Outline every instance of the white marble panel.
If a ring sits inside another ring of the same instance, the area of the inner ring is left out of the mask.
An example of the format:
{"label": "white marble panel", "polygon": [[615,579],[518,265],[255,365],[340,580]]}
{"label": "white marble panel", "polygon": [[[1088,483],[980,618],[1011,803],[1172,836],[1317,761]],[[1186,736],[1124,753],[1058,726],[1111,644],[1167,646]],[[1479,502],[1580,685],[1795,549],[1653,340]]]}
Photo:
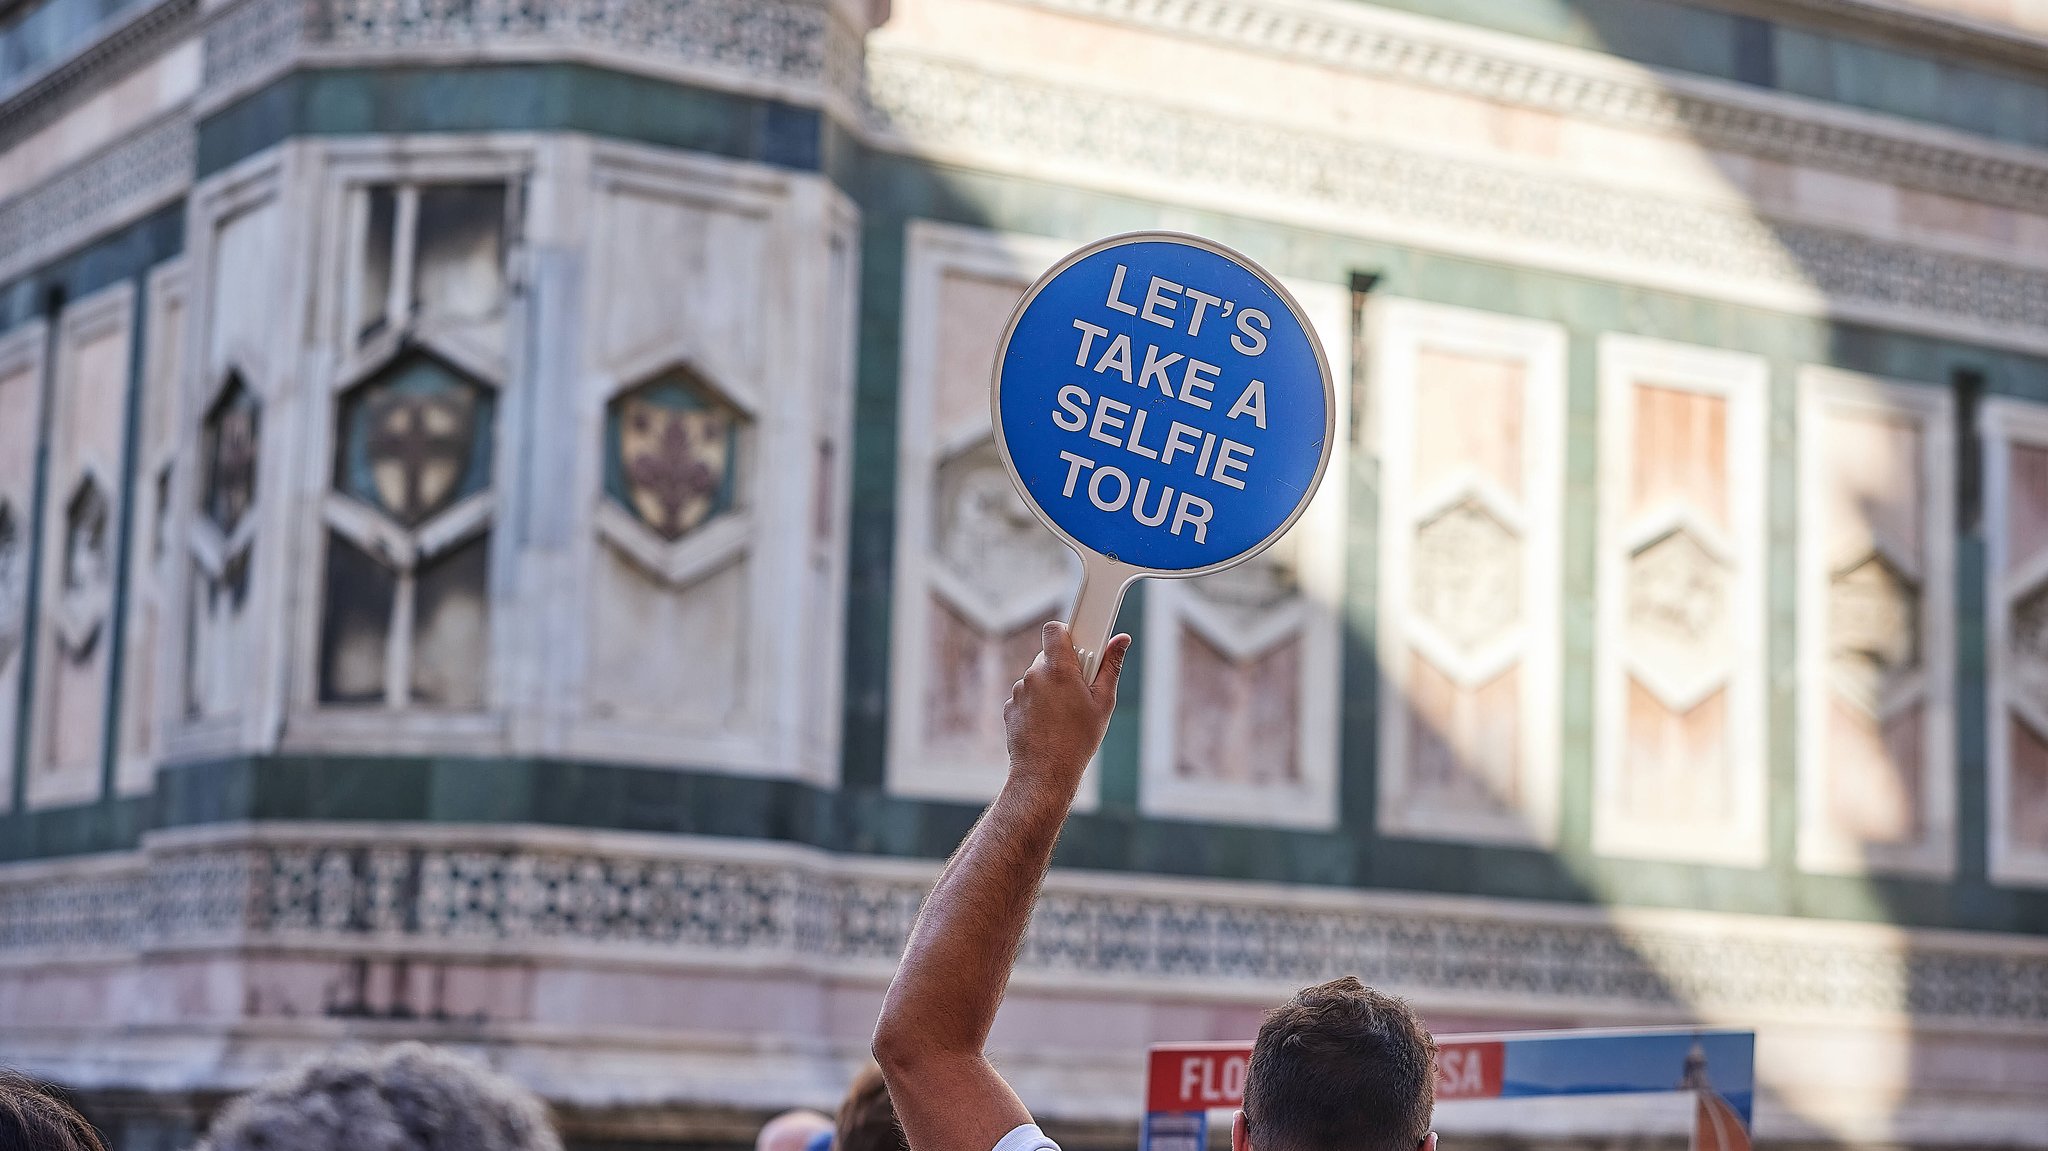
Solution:
{"label": "white marble panel", "polygon": [[[989,398],[996,348],[1011,311],[1032,282],[1073,246],[1056,240],[985,231],[918,220],[908,225],[904,265],[890,658],[887,787],[899,794],[981,803],[995,796],[1008,770],[1001,711],[1011,688],[1039,651],[1042,624],[1067,614],[1080,581],[1078,560],[1021,500],[993,444]],[[1096,801],[1095,771],[1090,767],[1076,802],[1085,807]]]}
{"label": "white marble panel", "polygon": [[25,643],[30,623],[27,617],[30,566],[35,554],[33,530],[36,442],[40,425],[47,327],[40,321],[25,324],[0,338],[0,521],[0,618],[0,811],[12,806],[19,712],[18,696],[25,658]]}
{"label": "white marble panel", "polygon": [[58,335],[44,500],[41,616],[27,781],[28,802],[35,806],[75,803],[99,796],[114,627],[112,619],[119,518],[122,514],[123,439],[126,429],[134,289],[126,281],[70,305],[63,314]]}
{"label": "white marble panel", "polygon": [[1944,390],[1810,366],[1800,374],[1799,462],[1801,486],[1799,549],[1799,862],[1803,869],[1853,874],[1903,871],[1946,876],[1954,869],[1954,423],[1952,399]]}
{"label": "white marble panel", "polygon": [[1984,401],[1979,414],[1984,466],[1985,618],[1987,685],[1988,866],[1992,879],[2009,884],[2048,885],[2048,405],[1998,396]]}
{"label": "white marble panel", "polygon": [[1765,495],[1769,464],[1764,437],[1770,369],[1760,356],[1610,333],[1600,339],[1600,472],[1596,575],[1594,846],[1601,854],[1749,866],[1762,865],[1767,853],[1765,730]]}
{"label": "white marble panel", "polygon": [[1260,557],[1224,572],[1189,580],[1151,580],[1145,585],[1144,680],[1139,809],[1150,817],[1322,829],[1337,825],[1339,716],[1342,684],[1342,603],[1348,501],[1351,356],[1351,293],[1333,284],[1286,282],[1323,345],[1335,384],[1337,436],[1320,489],[1290,532]]}
{"label": "white marble panel", "polygon": [[1560,725],[1562,528],[1566,335],[1557,324],[1408,300],[1374,302],[1371,345],[1380,494],[1378,822],[1384,834],[1548,846],[1556,841]]}

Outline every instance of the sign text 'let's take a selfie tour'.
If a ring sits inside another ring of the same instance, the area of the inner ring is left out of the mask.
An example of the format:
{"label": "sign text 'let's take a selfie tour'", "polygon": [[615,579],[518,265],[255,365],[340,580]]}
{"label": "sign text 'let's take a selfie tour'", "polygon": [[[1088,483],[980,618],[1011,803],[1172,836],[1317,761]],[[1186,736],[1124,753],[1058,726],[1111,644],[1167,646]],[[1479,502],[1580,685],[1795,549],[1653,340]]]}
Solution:
{"label": "sign text 'let's take a selfie tour'", "polygon": [[1328,464],[1334,431],[1335,399],[1327,358],[1299,306],[1280,284],[1246,257],[1204,239],[1176,233],[1144,232],[1106,238],[1070,254],[1035,283],[1014,311],[997,351],[991,402],[999,452],[1028,504],[1082,558],[1084,577],[1073,618],[1073,639],[1092,678],[1127,587],[1138,578],[1200,576],[1247,560],[1277,541],[1305,510]]}

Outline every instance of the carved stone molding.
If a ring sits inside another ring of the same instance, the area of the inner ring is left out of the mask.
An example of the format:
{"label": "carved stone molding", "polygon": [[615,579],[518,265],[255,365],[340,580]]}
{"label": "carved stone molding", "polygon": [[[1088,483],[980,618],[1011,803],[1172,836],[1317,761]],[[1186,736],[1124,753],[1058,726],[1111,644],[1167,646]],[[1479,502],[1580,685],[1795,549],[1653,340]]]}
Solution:
{"label": "carved stone molding", "polygon": [[207,30],[205,47],[207,99],[215,103],[301,58],[324,62],[443,57],[453,50],[468,58],[530,58],[536,55],[572,56],[589,51],[644,59],[655,66],[707,70],[725,77],[850,100],[858,90],[861,67],[860,30],[848,26],[827,0],[541,0],[537,3],[514,0],[427,0],[423,3],[398,3],[393,0],[245,0],[217,16]]}
{"label": "carved stone molding", "polygon": [[1299,131],[994,73],[957,62],[899,52],[869,54],[869,109],[873,131],[899,145],[1086,169],[1114,180],[1195,194],[1261,195],[1313,210],[1337,209],[1405,235],[1418,228],[1478,244],[1482,236],[1546,262],[1564,258],[1600,262],[1609,275],[1631,279],[1648,272],[1700,281],[1724,294],[1734,285],[1759,284],[1822,294],[1833,305],[1859,305],[1871,315],[1949,317],[1979,331],[2040,334],[2048,317],[2048,273],[1800,223],[1764,221],[1745,210],[1683,202],[1577,179],[1519,171],[1338,136]]}
{"label": "carved stone molding", "polygon": [[182,195],[195,176],[196,133],[193,121],[182,113],[153,123],[20,195],[0,203],[0,280],[5,280],[64,251]]}
{"label": "carved stone molding", "polygon": [[[1638,66],[1617,67],[1590,55],[1533,43],[1526,53],[1502,51],[1487,34],[1424,31],[1420,20],[1355,4],[1330,9],[1279,0],[1008,0],[1016,4],[1108,20],[1518,105],[1636,129],[1684,132],[1703,145],[1836,170],[1978,200],[2039,211],[2048,210],[2048,154],[2004,144],[1814,101],[1752,92],[1724,82],[1672,74],[1649,80]],[[1868,16],[1876,10],[1867,5],[1827,0],[1825,6]]]}
{"label": "carved stone molding", "polygon": [[199,0],[163,0],[128,16],[83,50],[49,67],[0,99],[0,149],[5,149],[146,60],[152,58],[190,33],[199,11]]}
{"label": "carved stone molding", "polygon": [[[505,956],[566,954],[634,962],[795,966],[836,974],[885,973],[898,955],[935,866],[824,855],[808,849],[651,836],[384,828],[373,836],[336,826],[171,834],[132,856],[0,868],[0,960],[15,963],[191,948],[305,948]],[[2048,1027],[2048,949],[2018,937],[1913,936],[1865,926],[1681,913],[1617,913],[1399,895],[1054,872],[1019,960],[1022,977],[1080,988],[1142,983],[1163,993],[1232,998],[1352,973],[1426,1001],[1509,1001],[1533,1011],[1627,1010],[1658,1016],[1734,1011],[1751,1018],[1910,1015],[1919,1023]]]}

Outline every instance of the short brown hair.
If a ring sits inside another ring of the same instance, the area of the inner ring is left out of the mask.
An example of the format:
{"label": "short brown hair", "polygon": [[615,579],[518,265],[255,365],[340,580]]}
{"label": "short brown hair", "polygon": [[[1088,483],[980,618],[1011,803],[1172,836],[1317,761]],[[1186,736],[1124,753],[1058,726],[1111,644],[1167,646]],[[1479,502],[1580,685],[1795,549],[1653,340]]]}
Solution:
{"label": "short brown hair", "polygon": [[1406,1002],[1378,992],[1349,976],[1302,990],[1267,1015],[1253,1049],[1242,1097],[1248,1140],[1254,1151],[1413,1151],[1428,1133],[1434,1103],[1435,1043]]}
{"label": "short brown hair", "polygon": [[60,1098],[49,1088],[14,1071],[0,1068],[0,1148],[25,1151],[106,1151],[98,1132],[71,1105]]}
{"label": "short brown hair", "polygon": [[909,1151],[908,1144],[896,1116],[883,1075],[878,1065],[870,1063],[856,1075],[838,1111],[834,1134],[833,1151]]}

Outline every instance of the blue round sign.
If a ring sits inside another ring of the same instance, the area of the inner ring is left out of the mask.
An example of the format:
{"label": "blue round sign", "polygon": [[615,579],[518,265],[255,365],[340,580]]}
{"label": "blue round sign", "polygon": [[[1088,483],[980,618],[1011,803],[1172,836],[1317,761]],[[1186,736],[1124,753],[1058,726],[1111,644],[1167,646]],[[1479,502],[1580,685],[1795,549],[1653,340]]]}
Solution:
{"label": "blue round sign", "polygon": [[1021,301],[997,350],[992,406],[999,448],[1031,505],[1069,543],[1136,569],[1133,574],[1188,575],[1214,570],[1257,553],[1284,533],[1304,509],[1322,476],[1334,434],[1335,403],[1327,359],[1299,307],[1282,287],[1248,259],[1211,242],[1176,233],[1148,232],[1107,238],[1073,253],[1040,279]]}

